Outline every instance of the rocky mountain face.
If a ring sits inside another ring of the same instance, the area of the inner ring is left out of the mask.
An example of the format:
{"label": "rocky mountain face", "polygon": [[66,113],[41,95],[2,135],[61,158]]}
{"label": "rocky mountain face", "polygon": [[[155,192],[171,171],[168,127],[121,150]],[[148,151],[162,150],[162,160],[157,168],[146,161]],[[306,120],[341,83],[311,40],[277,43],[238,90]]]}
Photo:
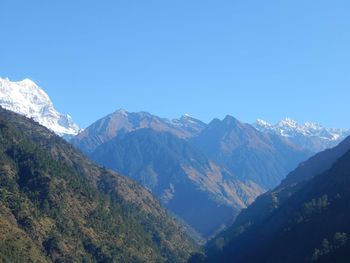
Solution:
{"label": "rocky mountain face", "polygon": [[[207,259],[200,255],[193,257],[192,262],[270,262],[274,261],[283,262],[346,262],[348,257],[349,245],[347,238],[350,232],[347,221],[350,216],[346,207],[350,199],[349,193],[350,185],[350,136],[334,148],[321,152],[302,163],[292,172],[287,177],[278,187],[262,195],[251,205],[239,215],[233,225],[207,244]],[[345,239],[340,242],[339,238]],[[250,255],[254,255],[253,259]]]}
{"label": "rocky mountain face", "polygon": [[173,125],[175,125],[178,129],[186,131],[188,135],[187,134],[186,138],[190,138],[199,135],[202,131],[202,130],[208,125],[203,122],[195,118],[194,118],[187,114],[185,114],[179,119],[175,119],[171,121]]}
{"label": "rocky mountain face", "polygon": [[252,181],[242,181],[234,174],[212,161],[185,140],[181,139],[170,133],[160,133],[151,129],[140,129],[121,136],[116,137],[98,147],[91,155],[92,159],[105,166],[128,176],[139,182],[157,196],[168,209],[180,217],[193,228],[205,237],[210,236],[223,226],[231,223],[237,212],[252,202],[264,190]]}
{"label": "rocky mountain face", "polygon": [[75,124],[70,116],[61,114],[55,109],[53,104],[48,95],[39,87],[35,83],[29,79],[21,80],[23,81],[14,82],[7,79],[0,78],[0,106],[6,109],[33,119],[37,122],[53,131],[60,136],[72,136],[78,134],[80,128]]}
{"label": "rocky mountain face", "polygon": [[191,142],[204,152],[210,159],[227,168],[238,176],[241,180],[250,180],[256,183],[265,189],[270,189],[276,186],[292,170],[296,167],[298,163],[310,156],[311,152],[306,150],[302,150],[296,145],[287,140],[282,137],[273,134],[260,132],[250,125],[243,123],[231,116],[226,116],[224,120],[214,119],[197,137],[191,138]]}
{"label": "rocky mountain face", "polygon": [[294,120],[289,118],[287,118],[273,125],[263,120],[259,119],[252,125],[260,131],[279,135],[288,139],[297,145],[305,149],[311,150],[315,153],[319,152],[325,149],[334,147],[335,146],[349,135],[350,135],[350,129],[344,129],[326,128],[320,124],[309,122],[304,123],[306,124],[300,124]]}
{"label": "rocky mountain face", "polygon": [[232,222],[239,211],[247,206],[259,195],[266,190],[278,184],[290,170],[311,153],[301,150],[289,141],[276,135],[260,132],[250,125],[242,123],[229,116],[223,120],[215,120],[208,125],[187,115],[172,121],[155,116],[148,113],[130,113],[124,110],[119,110],[97,121],[73,139],[71,143],[84,152],[98,163],[133,178],[145,186],[161,200],[166,207],[206,238],[211,236],[224,227]]}
{"label": "rocky mountain face", "polygon": [[188,116],[184,116],[178,120],[171,121],[167,119],[161,118],[146,112],[132,113],[122,109],[120,109],[95,122],[71,140],[72,144],[77,145],[85,154],[90,154],[100,145],[121,134],[124,134],[133,131],[145,128],[150,128],[158,132],[168,132],[180,138],[188,138],[198,134],[205,125],[205,124]]}
{"label": "rocky mountain face", "polygon": [[191,253],[197,249],[193,242],[183,233],[183,229],[170,217],[153,195],[132,180],[95,165],[65,141],[44,127],[31,120],[9,111],[0,108],[0,262],[7,262],[186,262]]}

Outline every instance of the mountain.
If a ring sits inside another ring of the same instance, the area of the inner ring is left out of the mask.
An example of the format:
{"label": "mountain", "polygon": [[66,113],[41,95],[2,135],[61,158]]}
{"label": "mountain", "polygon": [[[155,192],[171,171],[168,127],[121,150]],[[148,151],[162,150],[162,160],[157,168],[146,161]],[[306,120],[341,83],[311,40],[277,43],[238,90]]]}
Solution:
{"label": "mountain", "polygon": [[71,140],[71,144],[78,146],[85,154],[90,154],[100,145],[117,136],[117,135],[145,128],[150,128],[159,132],[168,132],[175,135],[180,138],[188,138],[197,134],[205,125],[204,123],[188,116],[184,116],[177,120],[171,121],[167,119],[161,118],[146,112],[139,112],[137,113],[129,112],[123,109],[119,109],[113,113],[106,116],[95,122]]}
{"label": "mountain", "polygon": [[11,81],[6,78],[0,78],[0,106],[6,109],[33,119],[42,125],[48,128],[61,136],[70,136],[78,134],[80,128],[75,124],[70,116],[61,114],[55,109],[53,104],[48,95],[30,79],[26,79],[16,82]]}
{"label": "mountain", "polygon": [[263,190],[256,184],[251,181],[242,181],[234,174],[210,160],[187,141],[177,137],[169,132],[160,132],[150,129],[140,129],[118,136],[101,145],[90,155],[93,160],[105,166],[128,176],[141,183],[160,199],[167,208],[178,216],[203,236],[207,238],[224,226],[230,224],[239,211],[253,201]]}
{"label": "mountain", "polygon": [[197,248],[151,194],[132,180],[100,167],[94,164],[64,140],[34,121],[12,112],[0,109],[0,255],[0,262],[184,262]]}
{"label": "mountain", "polygon": [[350,135],[350,129],[344,129],[326,128],[319,124],[310,122],[306,122],[305,124],[300,124],[294,120],[289,118],[279,121],[277,124],[273,125],[263,120],[259,119],[252,125],[260,131],[270,133],[277,134],[287,138],[296,144],[315,153],[319,152],[327,148],[330,148],[335,146],[349,135]]}
{"label": "mountain", "polygon": [[176,119],[172,120],[172,123],[180,129],[187,132],[188,134],[189,135],[185,137],[193,137],[199,135],[202,131],[207,125],[207,124],[197,119],[192,117],[188,114],[184,114],[180,119]]}
{"label": "mountain", "polygon": [[209,237],[232,222],[240,210],[248,205],[259,195],[266,190],[276,185],[301,161],[309,156],[309,152],[301,150],[291,142],[279,136],[260,132],[250,125],[242,123],[230,116],[221,121],[217,119],[213,121],[208,125],[188,115],[184,115],[179,119],[170,121],[145,112],[131,113],[124,110],[119,110],[95,122],[74,138],[70,142],[98,163],[104,166],[126,175],[139,182],[157,196],[167,208],[205,238]]}
{"label": "mountain", "polygon": [[[329,262],[348,262],[341,260],[346,246],[348,251],[349,244],[338,245],[339,237],[345,238],[349,233],[348,221],[350,216],[346,207],[350,200],[349,192],[350,186],[349,164],[350,160],[350,136],[336,147],[324,151],[301,163],[297,169],[290,173],[287,177],[277,188],[262,195],[251,205],[240,214],[232,226],[219,235],[207,245],[208,258],[203,262]],[[192,262],[201,262],[198,255]],[[330,242],[329,247],[325,248],[327,242]],[[250,255],[255,255],[253,259]]]}
{"label": "mountain", "polygon": [[282,179],[302,161],[311,155],[310,151],[304,150],[280,136],[273,134],[258,131],[252,126],[241,122],[233,117],[228,115],[223,120],[215,119],[196,137],[192,138],[191,142],[204,152],[209,158],[219,164],[228,168],[228,170],[237,175],[240,179],[253,181],[265,189],[271,189],[280,183]]}

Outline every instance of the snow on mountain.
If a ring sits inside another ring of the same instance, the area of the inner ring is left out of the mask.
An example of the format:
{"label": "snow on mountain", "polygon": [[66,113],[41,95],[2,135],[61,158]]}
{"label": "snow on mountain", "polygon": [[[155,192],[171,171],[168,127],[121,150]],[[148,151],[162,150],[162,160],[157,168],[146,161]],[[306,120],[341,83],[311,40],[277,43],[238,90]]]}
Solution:
{"label": "snow on mountain", "polygon": [[296,121],[290,118],[287,118],[282,120],[275,124],[271,124],[266,121],[259,119],[252,125],[259,130],[265,132],[274,133],[284,137],[288,138],[297,144],[301,146],[305,146],[311,142],[314,146],[316,151],[335,146],[339,142],[350,134],[350,129],[345,129],[327,128],[317,123],[311,122],[307,122],[303,124],[300,124]]}
{"label": "snow on mountain", "polygon": [[80,128],[75,124],[70,116],[61,114],[55,109],[53,104],[48,95],[30,79],[25,79],[17,82],[11,81],[7,78],[0,78],[0,106],[6,109],[33,119],[42,125],[48,128],[60,136],[70,136],[78,134]]}
{"label": "snow on mountain", "polygon": [[184,114],[180,119],[175,119],[171,120],[171,124],[174,125],[179,128],[185,130],[191,134],[190,138],[191,137],[192,137],[199,134],[207,125],[203,122],[193,117],[188,114]]}
{"label": "snow on mountain", "polygon": [[286,118],[278,122],[277,124],[273,125],[263,120],[259,119],[255,122],[254,126],[259,130],[264,131],[269,131],[274,132],[282,136],[289,137],[293,137],[302,135],[308,137],[320,137],[326,140],[331,140],[329,141],[337,140],[350,132],[350,129],[338,129],[326,128],[321,125],[317,123],[309,122],[303,123],[305,124],[300,124],[296,121],[290,118]]}

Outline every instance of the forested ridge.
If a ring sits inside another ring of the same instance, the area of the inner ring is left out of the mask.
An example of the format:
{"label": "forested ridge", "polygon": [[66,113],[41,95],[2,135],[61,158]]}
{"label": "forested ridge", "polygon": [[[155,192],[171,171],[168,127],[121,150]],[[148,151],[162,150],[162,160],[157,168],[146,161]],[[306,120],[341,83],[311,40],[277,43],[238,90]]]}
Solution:
{"label": "forested ridge", "polygon": [[22,116],[0,109],[0,255],[0,262],[185,262],[192,252],[197,248],[151,194],[133,181],[100,167],[96,166],[62,139],[45,128]]}

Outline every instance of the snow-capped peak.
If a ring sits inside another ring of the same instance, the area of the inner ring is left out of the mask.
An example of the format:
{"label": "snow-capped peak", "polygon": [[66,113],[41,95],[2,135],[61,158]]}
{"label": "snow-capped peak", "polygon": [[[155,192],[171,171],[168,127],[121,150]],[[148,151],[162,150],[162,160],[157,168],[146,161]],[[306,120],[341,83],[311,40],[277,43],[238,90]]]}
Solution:
{"label": "snow-capped peak", "polygon": [[[30,86],[37,87],[37,86],[31,79],[25,78],[27,79],[24,79],[20,81],[16,82],[26,86]],[[9,81],[8,77],[7,80]]]}
{"label": "snow-capped peak", "polygon": [[290,118],[286,118],[278,122],[277,126],[282,127],[294,128],[294,129],[298,128],[299,124],[294,120]]}
{"label": "snow-capped peak", "polygon": [[275,133],[285,137],[292,137],[292,138],[300,136],[311,137],[318,137],[325,140],[331,141],[335,141],[341,138],[343,138],[350,133],[350,130],[340,129],[332,129],[324,127],[320,124],[312,122],[307,122],[303,124],[300,124],[296,121],[290,118],[286,118],[272,125],[267,122],[263,120],[259,119],[253,124],[255,128],[261,131]]}
{"label": "snow-capped peak", "polygon": [[181,121],[186,122],[197,123],[200,121],[198,120],[190,115],[191,114],[185,113],[187,114],[182,115],[180,119]]}
{"label": "snow-capped peak", "polygon": [[262,119],[257,119],[255,125],[260,126],[258,127],[263,127],[268,128],[272,126],[270,123]]}
{"label": "snow-capped peak", "polygon": [[206,124],[203,122],[195,118],[188,114],[184,114],[178,119],[174,119],[170,121],[171,125],[173,125],[176,127],[184,130],[190,134],[192,135],[190,137],[197,135],[206,127]]}
{"label": "snow-capped peak", "polygon": [[0,106],[6,109],[33,119],[42,125],[53,131],[60,136],[69,135],[76,135],[81,129],[75,124],[70,116],[61,114],[55,109],[53,104],[46,92],[43,90],[30,79],[25,79],[17,82],[11,81],[7,78],[0,78]]}
{"label": "snow-capped peak", "polygon": [[173,124],[177,126],[190,125],[196,125],[198,124],[202,126],[203,122],[191,116],[190,114],[186,113],[185,113],[178,119],[174,119],[170,121]]}
{"label": "snow-capped peak", "polygon": [[128,111],[122,108],[121,108],[119,109],[115,112],[115,113],[119,114],[123,116],[127,117],[129,113]]}

